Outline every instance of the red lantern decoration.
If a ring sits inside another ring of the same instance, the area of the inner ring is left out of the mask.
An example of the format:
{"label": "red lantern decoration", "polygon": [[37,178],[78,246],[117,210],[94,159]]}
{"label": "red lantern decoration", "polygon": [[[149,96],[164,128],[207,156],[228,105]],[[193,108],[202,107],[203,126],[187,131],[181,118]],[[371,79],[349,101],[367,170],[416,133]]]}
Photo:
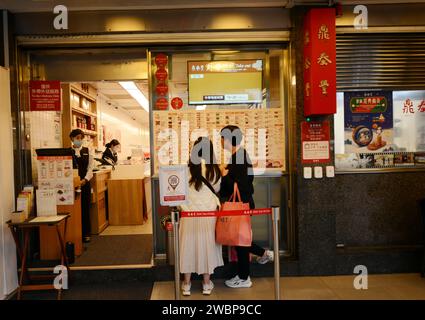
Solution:
{"label": "red lantern decoration", "polygon": [[171,100],[171,105],[173,109],[178,110],[182,108],[183,106],[183,100],[181,98],[177,97]]}
{"label": "red lantern decoration", "polygon": [[336,113],[336,38],[335,15],[335,8],[316,8],[310,10],[306,15],[304,27],[304,59],[303,63],[304,71],[304,116],[328,115]]}

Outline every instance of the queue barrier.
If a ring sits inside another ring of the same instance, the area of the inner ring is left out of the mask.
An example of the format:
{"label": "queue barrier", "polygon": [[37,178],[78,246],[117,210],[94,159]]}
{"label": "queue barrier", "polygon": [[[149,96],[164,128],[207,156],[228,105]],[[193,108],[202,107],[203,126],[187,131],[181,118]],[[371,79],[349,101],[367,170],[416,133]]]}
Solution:
{"label": "queue barrier", "polygon": [[174,264],[175,278],[175,300],[180,300],[180,266],[179,262],[180,258],[179,247],[179,222],[180,218],[209,217],[236,216],[240,216],[247,215],[251,216],[262,215],[272,215],[273,229],[274,255],[274,273],[275,295],[275,300],[280,300],[280,272],[279,249],[279,231],[280,207],[264,208],[245,210],[215,211],[185,211],[179,212],[176,207],[173,207],[171,211],[171,215],[174,233],[174,256],[175,260]]}

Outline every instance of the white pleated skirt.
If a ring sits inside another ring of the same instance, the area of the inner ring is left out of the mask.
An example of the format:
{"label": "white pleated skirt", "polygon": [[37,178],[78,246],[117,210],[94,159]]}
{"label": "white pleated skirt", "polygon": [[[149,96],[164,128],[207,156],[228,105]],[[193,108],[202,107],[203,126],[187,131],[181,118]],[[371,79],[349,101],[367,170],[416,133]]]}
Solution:
{"label": "white pleated skirt", "polygon": [[181,218],[179,238],[180,244],[180,273],[213,274],[216,267],[223,265],[222,246],[215,241],[215,233],[216,217],[199,217],[194,218]]}

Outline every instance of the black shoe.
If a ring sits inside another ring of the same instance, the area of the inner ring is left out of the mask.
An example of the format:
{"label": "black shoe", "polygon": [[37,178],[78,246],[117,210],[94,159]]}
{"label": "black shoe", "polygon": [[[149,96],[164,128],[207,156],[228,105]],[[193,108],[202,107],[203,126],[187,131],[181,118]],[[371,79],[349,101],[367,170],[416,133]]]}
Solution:
{"label": "black shoe", "polygon": [[89,243],[91,240],[92,239],[88,236],[87,236],[83,238],[83,242],[85,243]]}

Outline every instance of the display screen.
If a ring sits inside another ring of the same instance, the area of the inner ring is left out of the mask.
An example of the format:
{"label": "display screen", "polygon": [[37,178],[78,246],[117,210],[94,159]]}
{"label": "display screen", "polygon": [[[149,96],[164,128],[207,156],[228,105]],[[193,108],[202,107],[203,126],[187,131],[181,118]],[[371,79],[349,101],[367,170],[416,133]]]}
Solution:
{"label": "display screen", "polygon": [[263,64],[263,60],[237,60],[233,61],[188,61],[188,77],[189,99],[189,104],[193,105],[206,104],[233,104],[256,103],[262,103],[262,84]]}

